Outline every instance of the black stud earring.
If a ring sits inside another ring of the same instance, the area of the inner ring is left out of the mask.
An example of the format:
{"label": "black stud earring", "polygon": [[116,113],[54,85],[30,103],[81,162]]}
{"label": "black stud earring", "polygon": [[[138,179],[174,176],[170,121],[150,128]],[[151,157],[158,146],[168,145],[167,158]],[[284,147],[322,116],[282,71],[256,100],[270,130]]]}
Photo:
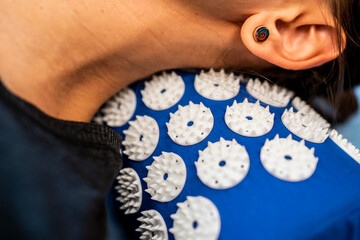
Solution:
{"label": "black stud earring", "polygon": [[254,40],[257,42],[262,42],[266,41],[269,36],[269,31],[266,27],[262,26],[258,27],[257,27],[254,32]]}

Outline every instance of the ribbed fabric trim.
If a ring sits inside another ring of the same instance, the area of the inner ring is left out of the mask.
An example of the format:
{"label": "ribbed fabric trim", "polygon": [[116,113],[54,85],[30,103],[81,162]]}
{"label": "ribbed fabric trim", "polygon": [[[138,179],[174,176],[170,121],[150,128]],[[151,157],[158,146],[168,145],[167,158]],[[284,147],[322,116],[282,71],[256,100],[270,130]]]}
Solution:
{"label": "ribbed fabric trim", "polygon": [[21,115],[25,115],[35,123],[47,131],[50,132],[58,137],[68,141],[74,144],[86,145],[93,146],[97,148],[104,148],[112,151],[118,159],[121,161],[120,149],[122,140],[120,135],[110,128],[95,123],[75,122],[56,119],[47,115],[34,106],[9,92],[2,83],[0,78],[0,97],[2,101],[14,111],[17,111]]}

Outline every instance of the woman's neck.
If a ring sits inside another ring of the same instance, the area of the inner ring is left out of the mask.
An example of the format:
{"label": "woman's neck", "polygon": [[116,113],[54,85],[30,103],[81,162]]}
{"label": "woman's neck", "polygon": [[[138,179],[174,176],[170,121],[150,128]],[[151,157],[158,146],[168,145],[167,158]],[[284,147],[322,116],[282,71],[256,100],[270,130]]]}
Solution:
{"label": "woman's neck", "polygon": [[38,0],[18,3],[10,0],[0,4],[0,75],[5,86],[16,95],[33,104],[49,115],[61,119],[77,121],[89,121],[101,104],[118,91],[130,83],[161,70],[176,68],[197,67],[201,68],[231,66],[230,62],[243,67],[257,63],[261,67],[264,63],[249,53],[241,42],[239,25],[217,19],[210,19],[188,9],[183,9],[166,5],[160,1],[154,3],[150,1],[123,1],[127,4],[114,6],[108,2],[90,1],[79,6],[72,2],[70,7],[68,1],[44,1]]}

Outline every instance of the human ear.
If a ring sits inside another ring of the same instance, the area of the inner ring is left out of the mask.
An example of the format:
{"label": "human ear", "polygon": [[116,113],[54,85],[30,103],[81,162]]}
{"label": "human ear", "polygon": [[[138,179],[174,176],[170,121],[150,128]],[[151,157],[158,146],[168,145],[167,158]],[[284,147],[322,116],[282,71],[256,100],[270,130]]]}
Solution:
{"label": "human ear", "polygon": [[[326,17],[320,10],[316,11],[303,11],[298,8],[287,8],[287,9],[259,12],[247,18],[243,24],[241,30],[241,37],[244,44],[253,54],[273,64],[285,69],[296,70],[313,68],[321,65],[336,58],[339,54],[339,49],[337,45],[337,39],[336,30],[330,16]],[[254,31],[260,26],[265,26],[269,31],[269,37],[263,42],[256,41],[254,38]],[[343,42],[345,42],[345,37],[342,33]],[[345,45],[341,47],[340,52],[344,49]]]}

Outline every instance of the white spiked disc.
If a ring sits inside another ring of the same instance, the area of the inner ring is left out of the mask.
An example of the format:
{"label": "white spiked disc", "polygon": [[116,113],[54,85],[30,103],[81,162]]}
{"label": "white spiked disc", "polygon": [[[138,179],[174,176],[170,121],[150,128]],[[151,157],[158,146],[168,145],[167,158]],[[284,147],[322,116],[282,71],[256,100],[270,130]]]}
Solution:
{"label": "white spiked disc", "polygon": [[169,108],[176,104],[182,97],[185,91],[185,85],[183,79],[179,75],[174,72],[170,73],[163,72],[162,75],[158,76],[154,75],[151,80],[145,83],[145,88],[141,92],[143,97],[142,99],[145,105],[149,108],[153,110],[164,110]]}
{"label": "white spiked disc", "polygon": [[149,210],[141,212],[142,216],[136,220],[140,221],[140,226],[135,230],[141,233],[140,240],[168,240],[168,234],[166,224],[163,218],[159,212],[155,210],[151,209],[153,210]]}
{"label": "white spiked disc", "polygon": [[199,158],[195,163],[197,170],[197,175],[204,184],[215,189],[225,189],[233,187],[243,180],[247,174],[250,164],[249,156],[244,146],[237,143],[235,139],[228,141],[222,138],[217,143],[209,143],[207,148],[203,151],[199,151]]}
{"label": "white spiked disc", "polygon": [[136,116],[136,120],[129,122],[130,126],[128,130],[124,130],[123,132],[125,135],[125,139],[123,142],[125,149],[124,153],[132,160],[137,161],[141,161],[146,159],[153,153],[157,146],[159,138],[159,128],[157,122],[152,118],[148,116]]}
{"label": "white spiked disc", "polygon": [[177,204],[178,208],[177,212],[170,217],[174,220],[173,227],[169,230],[174,236],[176,240],[187,240],[191,239],[202,240],[217,240],[220,233],[221,223],[219,211],[213,202],[206,198],[201,196],[195,197],[188,196],[186,201],[181,203]]}
{"label": "white spiked disc", "polygon": [[349,155],[355,160],[359,163],[360,163],[360,152],[358,148],[357,148],[340,134],[337,131],[333,129],[330,133],[330,137],[333,141],[335,143]]}
{"label": "white spiked disc", "polygon": [[285,109],[285,110],[281,118],[284,125],[291,132],[299,137],[311,142],[317,143],[321,143],[325,141],[328,136],[328,132],[329,128],[321,121],[317,121],[313,114],[303,114],[301,111],[295,112],[291,106],[290,110]]}
{"label": "white spiked disc", "polygon": [[306,146],[304,140],[300,142],[292,139],[291,134],[286,138],[281,138],[277,135],[272,141],[267,140],[261,150],[260,155],[261,162],[264,167],[269,173],[278,178],[284,180],[293,182],[302,181],[309,178],[315,172],[318,161],[318,158],[314,156],[314,148],[310,149]]}
{"label": "white spiked disc", "polygon": [[104,107],[101,108],[100,111],[103,115],[102,119],[108,126],[115,127],[119,127],[125,124],[133,115],[135,111],[136,107],[136,96],[134,92],[129,88],[125,88],[117,93],[105,103]]}
{"label": "white spiked disc", "polygon": [[242,76],[238,77],[233,74],[235,73],[228,73],[230,74],[225,73],[224,68],[220,71],[215,71],[211,68],[207,73],[203,69],[200,74],[196,75],[194,85],[197,92],[204,97],[209,99],[216,100],[225,100],[230,99],[234,97],[239,93],[240,87],[240,81],[243,77]]}
{"label": "white spiked disc", "polygon": [[237,134],[249,137],[256,137],[261,136],[267,133],[272,129],[274,122],[274,112],[272,115],[269,110],[269,107],[265,108],[260,105],[259,100],[255,103],[249,103],[246,97],[242,103],[237,103],[236,100],[230,108],[228,105],[225,115],[225,121],[228,127]]}
{"label": "white spiked disc", "polygon": [[166,124],[168,129],[168,134],[173,141],[178,144],[186,146],[195,144],[200,142],[206,138],[210,133],[213,127],[214,123],[214,119],[210,109],[205,106],[201,103],[199,104],[195,104],[190,101],[189,105],[183,107],[179,105],[178,112],[177,110],[174,114],[170,114],[170,121]]}
{"label": "white spiked disc", "polygon": [[294,95],[295,94],[291,91],[286,89],[275,84],[270,85],[267,81],[262,82],[258,79],[252,80],[254,79],[250,79],[247,84],[246,89],[250,95],[251,94],[254,97],[263,102],[272,106],[279,107],[286,107],[290,100]]}
{"label": "white spiked disc", "polygon": [[140,209],[142,200],[142,189],[140,179],[138,175],[134,169],[130,168],[125,168],[120,170],[120,173],[117,179],[118,184],[114,187],[120,195],[116,198],[122,205],[120,208],[121,210],[125,210],[125,214],[131,214],[135,213]]}
{"label": "white spiked disc", "polygon": [[186,178],[186,167],[184,162],[182,158],[178,155],[174,153],[163,152],[161,156],[155,157],[153,163],[149,166],[147,166],[148,172],[147,176],[144,180],[147,184],[148,187],[145,191],[149,193],[152,197],[151,199],[161,202],[166,202],[170,201],[174,199],[179,195],[183,188],[185,184]]}

